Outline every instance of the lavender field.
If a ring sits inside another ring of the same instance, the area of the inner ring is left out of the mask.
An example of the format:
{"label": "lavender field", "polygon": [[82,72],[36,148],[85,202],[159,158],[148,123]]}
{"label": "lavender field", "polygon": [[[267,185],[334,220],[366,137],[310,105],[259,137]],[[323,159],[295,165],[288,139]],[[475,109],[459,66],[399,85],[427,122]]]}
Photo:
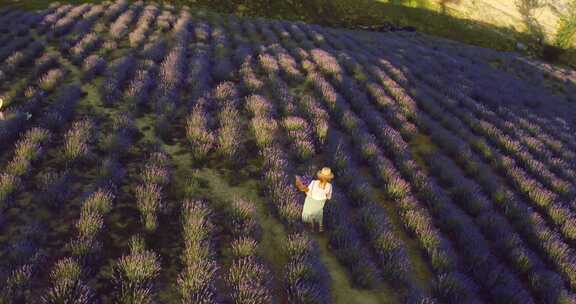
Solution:
{"label": "lavender field", "polygon": [[[160,4],[121,1],[73,6],[57,4],[37,13],[0,8],[0,303],[298,303],[452,303],[576,303],[576,73],[508,53],[473,47],[412,32],[371,33],[265,19],[246,19]],[[314,233],[300,222],[304,195],[294,188],[294,175],[309,181],[322,166],[330,166],[335,174],[333,198],[327,203],[324,215],[326,232]]]}

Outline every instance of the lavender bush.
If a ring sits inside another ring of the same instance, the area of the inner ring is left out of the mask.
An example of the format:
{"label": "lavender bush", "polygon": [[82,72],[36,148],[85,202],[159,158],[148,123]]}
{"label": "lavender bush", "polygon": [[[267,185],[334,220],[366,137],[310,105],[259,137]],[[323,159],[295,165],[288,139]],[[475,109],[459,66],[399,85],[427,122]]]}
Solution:
{"label": "lavender bush", "polygon": [[144,248],[144,240],[136,236],[131,238],[130,243],[130,253],[121,257],[119,260],[114,263],[112,278],[117,288],[116,295],[117,302],[125,303],[151,303],[154,301],[153,296],[153,284],[161,269],[158,256],[154,252]]}
{"label": "lavender bush", "polygon": [[42,303],[66,303],[70,302],[79,303],[90,303],[93,301],[94,293],[92,289],[85,283],[81,280],[82,271],[81,267],[77,262],[70,258],[65,258],[57,262],[50,274],[50,278],[52,282],[52,286],[47,295],[42,298]]}
{"label": "lavender bush", "polygon": [[141,214],[141,220],[147,230],[152,231],[156,230],[157,224],[157,213],[161,205],[161,189],[158,185],[154,184],[149,184],[145,185],[141,185],[136,188],[136,201],[137,207]]}
{"label": "lavender bush", "polygon": [[218,115],[220,126],[218,130],[216,152],[230,160],[238,160],[237,158],[240,151],[240,145],[241,135],[238,122],[241,120],[238,111],[232,106],[226,105]]}
{"label": "lavender bush", "polygon": [[59,84],[63,79],[65,75],[65,72],[61,69],[54,69],[50,70],[40,78],[38,83],[39,87],[48,92],[52,92]]}
{"label": "lavender bush", "polygon": [[209,128],[208,119],[207,120],[208,114],[206,110],[206,99],[202,98],[197,101],[197,102],[188,117],[186,123],[186,136],[192,146],[192,150],[194,155],[197,159],[201,159],[207,156],[212,149],[215,143],[215,137],[213,133]]}
{"label": "lavender bush", "polygon": [[153,86],[153,77],[150,71],[141,69],[136,71],[134,78],[130,83],[126,91],[125,96],[133,103],[138,106],[142,106],[147,103],[150,96],[150,92]]}
{"label": "lavender bush", "polygon": [[106,72],[106,79],[101,86],[102,98],[105,105],[111,105],[117,101],[117,99],[121,97],[123,88],[126,83],[131,76],[135,62],[134,58],[130,56],[126,56],[115,60],[108,68]]}
{"label": "lavender bush", "polygon": [[94,124],[89,120],[82,120],[74,123],[69,131],[65,134],[64,147],[62,154],[67,163],[73,163],[79,160],[87,158],[89,156],[90,150],[89,148],[90,142],[93,138],[93,132]]}
{"label": "lavender bush", "polygon": [[216,288],[216,281],[218,268],[210,241],[211,235],[213,232],[213,226],[210,220],[210,212],[207,208],[205,202],[187,200],[182,203],[182,226],[185,246],[182,259],[185,265],[184,269],[179,275],[177,280],[178,288],[182,301],[186,302],[203,303],[219,303],[219,298]]}

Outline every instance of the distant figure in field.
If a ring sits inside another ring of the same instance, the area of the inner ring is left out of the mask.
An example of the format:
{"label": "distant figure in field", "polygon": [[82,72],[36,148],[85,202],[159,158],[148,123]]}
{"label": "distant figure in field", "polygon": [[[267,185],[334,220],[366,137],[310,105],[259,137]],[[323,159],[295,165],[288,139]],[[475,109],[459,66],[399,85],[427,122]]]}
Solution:
{"label": "distant figure in field", "polygon": [[304,185],[298,176],[296,178],[296,187],[301,191],[306,193],[306,197],[303,209],[302,216],[303,222],[310,224],[314,230],[315,223],[318,223],[319,231],[323,232],[323,209],[326,201],[332,198],[332,186],[330,182],[334,177],[334,176],[330,168],[326,167],[317,172],[317,180],[312,180],[308,186]]}

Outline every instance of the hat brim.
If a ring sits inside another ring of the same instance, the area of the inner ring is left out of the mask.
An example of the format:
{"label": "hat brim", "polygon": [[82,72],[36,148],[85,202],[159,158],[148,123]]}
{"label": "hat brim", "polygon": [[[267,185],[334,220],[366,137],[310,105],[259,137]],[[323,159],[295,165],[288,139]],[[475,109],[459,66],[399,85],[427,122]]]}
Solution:
{"label": "hat brim", "polygon": [[318,173],[317,171],[317,177],[320,178],[326,178],[332,180],[334,178],[334,174],[332,173],[328,174],[330,175],[321,174],[320,170]]}

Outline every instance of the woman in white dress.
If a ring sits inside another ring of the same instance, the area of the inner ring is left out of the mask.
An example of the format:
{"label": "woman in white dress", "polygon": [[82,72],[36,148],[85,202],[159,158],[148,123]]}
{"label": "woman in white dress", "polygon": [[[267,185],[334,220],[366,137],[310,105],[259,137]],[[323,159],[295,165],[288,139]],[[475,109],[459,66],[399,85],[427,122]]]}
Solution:
{"label": "woman in white dress", "polygon": [[303,185],[302,181],[296,176],[296,187],[301,191],[306,193],[306,197],[302,213],[302,218],[303,222],[310,224],[314,227],[316,223],[318,224],[320,233],[323,231],[323,209],[327,200],[331,199],[332,193],[332,186],[330,182],[334,177],[334,176],[330,168],[326,167],[317,172],[317,179],[310,182],[308,186]]}

